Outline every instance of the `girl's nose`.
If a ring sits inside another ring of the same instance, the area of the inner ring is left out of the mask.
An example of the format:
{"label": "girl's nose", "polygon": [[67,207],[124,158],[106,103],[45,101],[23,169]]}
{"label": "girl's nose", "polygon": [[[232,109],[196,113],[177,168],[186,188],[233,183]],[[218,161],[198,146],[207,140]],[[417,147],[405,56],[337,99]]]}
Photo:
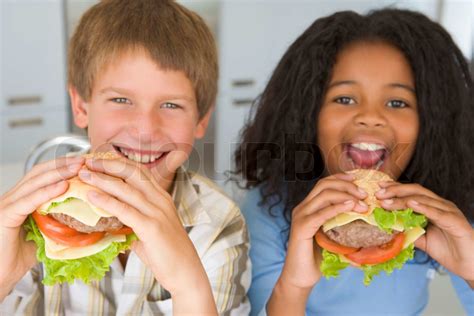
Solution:
{"label": "girl's nose", "polygon": [[387,122],[385,118],[381,112],[376,107],[372,106],[361,106],[357,114],[354,119],[356,125],[370,128],[375,127],[384,127]]}

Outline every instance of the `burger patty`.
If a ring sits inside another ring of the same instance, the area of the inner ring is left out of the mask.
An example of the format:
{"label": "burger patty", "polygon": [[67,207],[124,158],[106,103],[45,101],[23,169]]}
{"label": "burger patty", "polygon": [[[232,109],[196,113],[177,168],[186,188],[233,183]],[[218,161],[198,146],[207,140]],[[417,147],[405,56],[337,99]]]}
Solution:
{"label": "burger patty", "polygon": [[390,242],[393,238],[395,234],[388,234],[377,227],[369,224],[362,220],[357,220],[352,222],[332,229],[326,232],[326,235],[333,241],[341,245],[357,248],[378,246]]}
{"label": "burger patty", "polygon": [[117,217],[104,217],[100,218],[99,222],[94,226],[88,226],[72,217],[64,214],[56,213],[51,213],[52,217],[58,221],[80,232],[86,233],[99,232],[109,231],[113,230],[117,230],[123,227],[123,225]]}

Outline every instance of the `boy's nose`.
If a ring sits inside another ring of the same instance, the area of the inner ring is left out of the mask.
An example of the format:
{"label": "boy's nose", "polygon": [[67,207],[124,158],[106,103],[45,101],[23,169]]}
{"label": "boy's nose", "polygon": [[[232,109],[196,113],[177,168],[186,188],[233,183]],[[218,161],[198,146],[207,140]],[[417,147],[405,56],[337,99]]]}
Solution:
{"label": "boy's nose", "polygon": [[130,117],[130,124],[131,128],[130,129],[132,136],[142,139],[146,138],[151,140],[160,134],[163,125],[161,121],[162,119],[156,114],[149,112],[136,113],[137,114]]}

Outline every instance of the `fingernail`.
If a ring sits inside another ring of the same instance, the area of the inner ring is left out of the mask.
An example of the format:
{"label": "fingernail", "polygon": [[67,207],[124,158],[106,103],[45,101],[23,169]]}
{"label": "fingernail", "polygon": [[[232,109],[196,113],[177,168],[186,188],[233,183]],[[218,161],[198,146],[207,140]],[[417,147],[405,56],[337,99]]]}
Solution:
{"label": "fingernail", "polygon": [[69,171],[74,172],[78,170],[82,165],[83,164],[77,163],[74,164],[70,165],[69,164],[68,169]]}
{"label": "fingernail", "polygon": [[376,194],[381,195],[385,194],[386,193],[386,189],[380,189],[380,190],[376,192]]}
{"label": "fingernail", "polygon": [[91,176],[91,173],[88,171],[84,169],[82,169],[79,173],[79,177],[84,180],[90,180]]}
{"label": "fingernail", "polygon": [[368,205],[362,201],[359,201],[358,204],[365,209],[368,208]]}
{"label": "fingernail", "polygon": [[389,205],[393,204],[394,200],[393,202],[393,199],[386,199],[388,200],[384,200],[383,203],[387,205]]}
{"label": "fingernail", "polygon": [[93,198],[98,198],[99,196],[99,195],[96,191],[92,191],[92,190],[87,193]]}
{"label": "fingernail", "polygon": [[409,202],[414,205],[419,205],[419,203],[418,202],[414,200],[410,200]]}
{"label": "fingernail", "polygon": [[352,200],[348,200],[344,202],[344,204],[349,205],[349,204],[353,204],[355,202]]}
{"label": "fingernail", "polygon": [[367,194],[362,188],[358,188],[358,190],[361,194],[365,196]]}

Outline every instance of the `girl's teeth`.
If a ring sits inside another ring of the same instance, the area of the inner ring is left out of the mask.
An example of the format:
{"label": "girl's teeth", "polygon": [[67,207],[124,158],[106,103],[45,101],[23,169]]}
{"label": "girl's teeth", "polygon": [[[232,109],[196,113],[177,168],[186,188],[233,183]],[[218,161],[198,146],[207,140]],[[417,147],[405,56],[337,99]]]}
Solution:
{"label": "girl's teeth", "polygon": [[384,147],[378,144],[370,143],[356,143],[350,145],[361,150],[371,151],[375,151],[385,149]]}

